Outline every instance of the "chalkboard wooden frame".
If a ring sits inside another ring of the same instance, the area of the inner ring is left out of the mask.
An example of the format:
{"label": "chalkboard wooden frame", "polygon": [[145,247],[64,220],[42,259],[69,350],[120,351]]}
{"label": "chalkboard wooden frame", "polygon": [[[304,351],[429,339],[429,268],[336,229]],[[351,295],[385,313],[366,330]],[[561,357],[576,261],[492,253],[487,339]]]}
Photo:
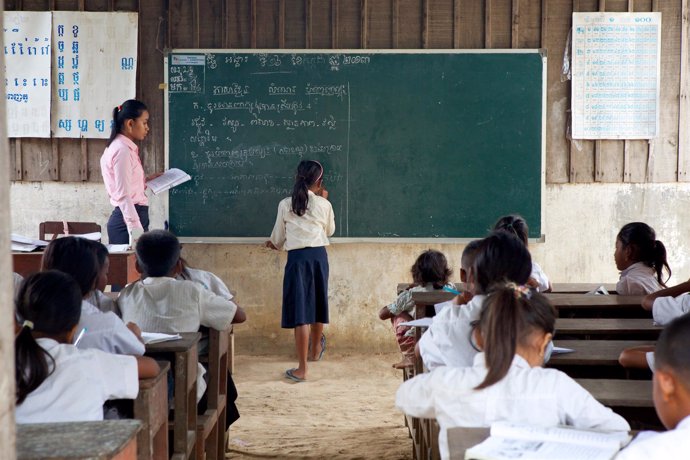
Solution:
{"label": "chalkboard wooden frame", "polygon": [[[541,164],[539,178],[540,197],[538,225],[533,220],[529,223],[539,229],[539,236],[530,235],[530,241],[542,242],[546,239],[542,232],[544,228],[545,152],[546,146],[546,118],[547,80],[546,49],[495,49],[469,50],[445,49],[423,50],[414,49],[400,50],[325,49],[312,49],[308,50],[298,49],[171,49],[164,58],[164,68],[165,84],[161,86],[164,90],[164,143],[166,168],[170,167],[170,141],[169,56],[177,53],[200,54],[250,54],[254,55],[265,54],[273,55],[304,54],[328,54],[339,55],[354,54],[358,55],[373,54],[529,54],[538,54],[541,59],[542,72],[541,85]],[[450,243],[466,243],[482,235],[478,234],[466,237],[437,237],[433,236],[417,237],[387,237],[370,236],[364,237],[333,237],[331,242],[342,243],[359,243],[363,242],[390,243],[422,243],[431,242],[439,244]],[[266,237],[233,237],[193,236],[181,235],[179,240],[189,243],[229,243],[248,244],[264,242],[270,233],[272,225],[266,229]],[[164,203],[166,225],[170,218],[170,209],[169,196],[166,194],[160,197]]]}

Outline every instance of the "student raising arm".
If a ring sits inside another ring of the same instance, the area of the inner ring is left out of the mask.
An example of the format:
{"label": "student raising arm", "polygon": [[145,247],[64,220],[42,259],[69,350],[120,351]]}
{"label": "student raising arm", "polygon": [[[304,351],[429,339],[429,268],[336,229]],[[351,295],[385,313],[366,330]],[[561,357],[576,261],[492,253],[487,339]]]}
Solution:
{"label": "student raising arm", "polygon": [[489,427],[495,420],[546,426],[567,425],[579,428],[628,431],[630,427],[624,419],[595,400],[586,390],[565,374],[557,370],[542,368],[554,330],[556,313],[546,298],[537,293],[532,294],[526,287],[509,284],[495,290],[488,296],[481,314],[475,340],[485,351],[475,356],[473,366],[465,368],[442,367],[408,380],[401,385],[396,396],[396,406],[405,413],[418,418],[435,418],[440,425],[439,444],[442,458],[448,459],[447,429],[455,426],[474,427]]}

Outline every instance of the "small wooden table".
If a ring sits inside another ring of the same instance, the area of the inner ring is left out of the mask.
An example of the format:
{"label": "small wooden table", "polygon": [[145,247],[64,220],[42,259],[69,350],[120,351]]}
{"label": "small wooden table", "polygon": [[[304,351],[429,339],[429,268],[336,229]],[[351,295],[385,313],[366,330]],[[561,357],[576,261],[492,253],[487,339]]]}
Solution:
{"label": "small wooden table", "polygon": [[552,289],[551,293],[574,294],[584,294],[595,290],[602,286],[611,294],[616,294],[616,283],[552,283]]}
{"label": "small wooden table", "polygon": [[625,349],[633,347],[646,346],[654,346],[656,342],[652,341],[628,340],[554,340],[554,346],[576,350],[574,352],[558,354],[554,354],[549,361],[548,366],[559,365],[582,366],[619,366],[618,359],[621,352]]}
{"label": "small wooden table", "polygon": [[174,397],[173,444],[172,458],[188,459],[194,451],[196,443],[197,416],[196,397],[197,368],[198,360],[198,343],[201,337],[201,332],[181,333],[182,339],[146,345],[146,354],[157,359],[172,359],[175,380]]}
{"label": "small wooden table", "polygon": [[112,420],[108,421],[32,424],[17,424],[17,460],[25,460],[135,460],[137,455],[137,434],[141,428],[141,422],[137,420]]}
{"label": "small wooden table", "polygon": [[616,318],[652,318],[651,312],[644,310],[641,305],[644,296],[596,295],[572,294],[555,294],[549,293],[545,295],[553,306],[558,310],[559,317],[582,317],[597,318],[601,317]]}
{"label": "small wooden table", "polygon": [[[118,285],[123,287],[128,284],[139,279],[140,275],[137,271],[135,266],[136,258],[134,251],[119,253],[113,253],[109,254],[109,260],[110,264],[108,277],[110,285]],[[25,277],[40,270],[43,252],[12,252],[13,259],[14,271],[19,274]]]}
{"label": "small wooden table", "polygon": [[139,381],[139,393],[134,402],[134,418],[142,421],[142,428],[138,435],[138,460],[168,460],[168,398],[167,375],[171,365],[167,362],[159,362],[160,370],[158,375],[149,379],[143,379]]}
{"label": "small wooden table", "polygon": [[577,338],[588,339],[596,337],[602,339],[610,337],[619,340],[656,340],[661,332],[663,328],[659,326],[654,325],[652,319],[634,318],[558,318],[556,321],[556,339],[562,339],[571,336],[576,336]]}
{"label": "small wooden table", "polygon": [[603,404],[610,407],[645,408],[654,408],[652,396],[652,381],[648,380],[628,380],[606,379],[576,379],[576,381],[592,394],[594,398]]}

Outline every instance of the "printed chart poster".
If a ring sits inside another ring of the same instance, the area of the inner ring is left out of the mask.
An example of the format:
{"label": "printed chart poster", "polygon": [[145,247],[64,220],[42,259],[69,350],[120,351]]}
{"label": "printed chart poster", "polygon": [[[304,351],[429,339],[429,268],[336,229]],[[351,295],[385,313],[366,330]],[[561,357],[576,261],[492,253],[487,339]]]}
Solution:
{"label": "printed chart poster", "polygon": [[576,139],[650,139],[657,136],[659,121],[661,13],[573,13],[572,66],[572,137]]}
{"label": "printed chart poster", "polygon": [[5,11],[3,15],[5,62],[7,122],[7,132],[9,137],[50,137],[51,67],[51,12]]}
{"label": "printed chart poster", "polygon": [[134,98],[136,86],[138,19],[137,13],[113,13],[53,11],[53,77],[52,132],[55,137],[88,138],[108,138],[110,133],[113,108],[128,99]]}

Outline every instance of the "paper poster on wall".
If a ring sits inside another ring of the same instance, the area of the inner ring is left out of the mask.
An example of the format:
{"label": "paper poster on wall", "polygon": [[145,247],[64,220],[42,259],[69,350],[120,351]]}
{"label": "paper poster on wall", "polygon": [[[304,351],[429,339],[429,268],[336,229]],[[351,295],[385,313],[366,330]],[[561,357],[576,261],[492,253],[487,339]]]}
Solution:
{"label": "paper poster on wall", "polygon": [[7,116],[6,116],[8,137],[50,137],[51,65],[51,12],[5,11],[3,15],[3,39],[5,54],[5,81]]}
{"label": "paper poster on wall", "polygon": [[657,136],[659,121],[660,58],[661,13],[573,13],[572,52],[572,137],[576,139],[650,139]]}
{"label": "paper poster on wall", "polygon": [[53,44],[54,48],[53,73],[52,129],[54,137],[91,138],[108,138],[110,133],[113,108],[128,99],[134,98],[136,89],[137,44],[138,34],[138,13],[116,13],[53,11]]}

